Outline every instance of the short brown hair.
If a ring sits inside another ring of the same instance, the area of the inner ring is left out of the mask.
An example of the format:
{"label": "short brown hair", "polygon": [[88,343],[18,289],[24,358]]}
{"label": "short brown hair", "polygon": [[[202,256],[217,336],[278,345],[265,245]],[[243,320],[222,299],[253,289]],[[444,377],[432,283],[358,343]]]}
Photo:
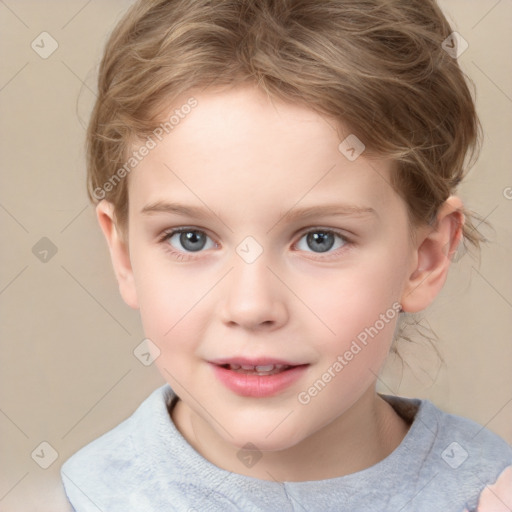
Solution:
{"label": "short brown hair", "polygon": [[[365,144],[368,154],[387,156],[396,162],[391,183],[408,205],[410,219],[415,223],[432,223],[439,207],[456,188],[479,149],[480,127],[472,97],[458,62],[442,48],[442,43],[453,31],[434,0],[140,0],[129,9],[109,38],[99,70],[98,95],[87,132],[88,188],[92,202],[104,197],[113,203],[117,223],[126,226],[128,208],[127,179],[112,184],[112,178],[126,162],[134,141],[149,136],[160,121],[164,107],[193,88],[254,83],[269,95],[284,101],[305,104],[322,114],[338,119]],[[478,247],[480,236],[466,210],[465,239]],[[107,191],[103,186],[111,180]]]}

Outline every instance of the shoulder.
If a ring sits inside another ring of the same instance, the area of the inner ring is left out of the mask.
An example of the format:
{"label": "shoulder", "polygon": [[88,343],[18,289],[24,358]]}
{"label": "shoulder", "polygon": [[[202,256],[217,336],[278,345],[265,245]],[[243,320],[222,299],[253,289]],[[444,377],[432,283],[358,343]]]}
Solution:
{"label": "shoulder", "polygon": [[61,474],[66,493],[72,504],[93,503],[98,506],[108,506],[104,500],[110,496],[123,495],[123,489],[119,489],[120,484],[128,490],[147,478],[152,472],[152,447],[158,444],[156,432],[165,435],[170,421],[167,411],[167,403],[174,395],[168,386],[163,386],[153,392],[128,419],[82,448],[68,459],[62,466]]}
{"label": "shoulder", "polygon": [[438,449],[442,448],[441,457],[448,467],[454,469],[463,468],[467,471],[496,467],[502,470],[504,466],[512,464],[512,447],[502,438],[485,427],[467,418],[444,412],[429,401],[424,401],[425,409],[434,420],[437,426],[436,437],[436,445]]}
{"label": "shoulder", "polygon": [[450,467],[465,465],[467,467],[489,463],[512,463],[512,447],[502,438],[485,427],[470,419],[443,411],[429,400],[408,398],[389,395],[380,395],[390,403],[399,415],[416,426],[410,431],[419,431],[417,423],[432,434],[432,445],[429,452],[441,449],[442,460]]}
{"label": "shoulder", "polygon": [[505,467],[512,464],[512,449],[505,440],[483,426],[467,418],[443,412],[430,403],[428,408],[435,411],[438,427],[435,444],[433,448],[434,461],[439,455],[442,462],[438,463],[442,469],[438,476],[438,481],[450,482],[454,491],[462,494],[471,510],[477,506],[479,496],[486,486],[494,483]]}
{"label": "shoulder", "polygon": [[479,495],[486,486],[494,483],[504,468],[512,464],[512,447],[502,438],[488,429],[472,420],[453,414],[445,412],[428,400],[410,399],[383,395],[401,416],[414,419],[407,437],[408,447],[414,450],[420,461],[416,467],[418,486],[427,485],[430,497],[438,499],[441,504],[466,504],[471,508],[476,507]]}

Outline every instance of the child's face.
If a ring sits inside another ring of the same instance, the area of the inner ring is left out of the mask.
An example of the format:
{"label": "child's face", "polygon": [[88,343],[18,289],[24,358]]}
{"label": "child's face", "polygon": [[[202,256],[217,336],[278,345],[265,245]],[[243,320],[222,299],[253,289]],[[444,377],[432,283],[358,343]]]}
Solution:
{"label": "child's face", "polygon": [[[162,351],[156,362],[163,376],[182,399],[190,417],[238,448],[250,442],[263,450],[278,450],[294,446],[343,414],[371,390],[390,347],[401,301],[408,292],[407,282],[416,265],[405,204],[390,185],[390,162],[361,156],[351,163],[337,147],[350,132],[337,133],[334,125],[308,108],[271,101],[253,88],[242,88],[229,91],[196,94],[198,106],[139,164],[129,177],[129,247],[134,285],[124,296],[132,306],[139,307],[146,336]],[[222,370],[215,362],[266,364],[266,360],[305,366],[277,375],[245,376],[233,370]],[[202,211],[200,216],[171,211],[171,204]],[[164,239],[166,232],[181,227],[188,227],[189,237],[177,235]],[[304,214],[290,215],[303,209],[329,208],[333,211]]]}

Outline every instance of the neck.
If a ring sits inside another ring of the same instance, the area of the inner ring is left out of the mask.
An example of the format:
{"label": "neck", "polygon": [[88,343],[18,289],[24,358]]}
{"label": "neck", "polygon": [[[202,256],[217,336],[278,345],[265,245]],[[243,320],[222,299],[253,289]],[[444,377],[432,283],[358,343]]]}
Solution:
{"label": "neck", "polygon": [[278,481],[300,481],[321,480],[343,476],[363,470],[381,461],[396,449],[408,431],[409,426],[371,386],[358,401],[341,416],[296,445],[285,450],[266,452],[259,462],[251,468],[236,466],[231,461],[237,461],[236,455],[239,450],[218,436],[201,418],[195,415],[180,399],[172,411],[172,418],[177,428],[198,453],[215,465],[226,470],[260,479]]}

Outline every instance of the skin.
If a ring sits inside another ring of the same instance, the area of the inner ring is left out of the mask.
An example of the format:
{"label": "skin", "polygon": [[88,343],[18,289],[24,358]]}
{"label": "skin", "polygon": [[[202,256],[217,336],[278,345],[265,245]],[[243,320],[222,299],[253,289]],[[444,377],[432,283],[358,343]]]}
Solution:
{"label": "skin", "polygon": [[[305,406],[296,396],[310,387],[350,346],[352,341],[398,301],[408,313],[425,309],[443,287],[452,255],[461,239],[462,201],[453,195],[440,208],[436,226],[410,227],[405,203],[389,184],[392,162],[363,154],[352,163],[337,148],[350,131],[307,107],[272,100],[252,86],[197,92],[198,105],[129,175],[129,214],[127,231],[115,224],[112,205],[104,200],[97,207],[98,220],[108,242],[121,294],[128,305],[139,309],[145,333],[161,351],[155,365],[180,398],[171,417],[184,438],[204,457],[221,468],[261,479],[284,481],[304,481],[337,477],[365,469],[385,458],[399,445],[409,427],[375,391],[377,377],[391,346],[398,314]],[[252,358],[266,356],[309,365],[300,380],[276,396],[264,398],[239,397],[215,378],[208,360],[245,355]],[[284,216],[290,209],[330,204],[372,208],[374,212],[290,218]],[[208,235],[205,247],[199,252],[186,251],[178,235],[169,240],[161,239],[170,228],[189,227]],[[206,208],[207,217],[199,218],[158,211],[142,213],[143,208],[159,202],[172,202]],[[308,242],[305,234],[323,232],[335,229],[349,241],[334,237],[334,246],[326,254]],[[235,250],[247,236],[253,237],[264,251],[253,263],[246,263]],[[236,454],[249,441],[264,455],[252,468],[245,467]]]}
{"label": "skin", "polygon": [[[489,486],[486,486],[479,497],[478,506],[475,512],[510,512],[512,509],[512,466],[509,466],[504,469],[495,483]],[[462,512],[469,512],[467,508]]]}

